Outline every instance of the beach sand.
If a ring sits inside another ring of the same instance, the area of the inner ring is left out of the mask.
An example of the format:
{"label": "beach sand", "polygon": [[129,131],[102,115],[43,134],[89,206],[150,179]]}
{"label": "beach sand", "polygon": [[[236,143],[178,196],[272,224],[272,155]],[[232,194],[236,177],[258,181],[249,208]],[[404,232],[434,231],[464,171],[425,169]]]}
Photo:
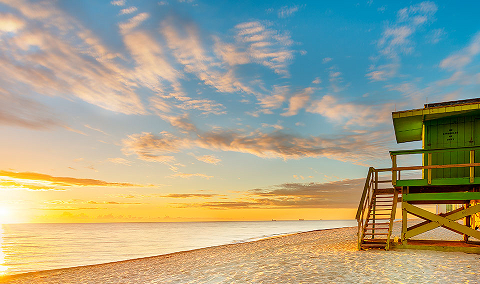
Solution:
{"label": "beach sand", "polygon": [[[480,255],[457,252],[444,252],[420,250],[393,250],[389,251],[379,250],[356,251],[356,228],[342,228],[293,234],[251,242],[219,246],[158,256],[104,264],[38,272],[11,276],[0,279],[1,283],[480,283]],[[422,239],[448,238],[461,239],[443,229],[438,229],[426,235],[422,235]],[[400,224],[396,223],[393,235],[399,236]]]}

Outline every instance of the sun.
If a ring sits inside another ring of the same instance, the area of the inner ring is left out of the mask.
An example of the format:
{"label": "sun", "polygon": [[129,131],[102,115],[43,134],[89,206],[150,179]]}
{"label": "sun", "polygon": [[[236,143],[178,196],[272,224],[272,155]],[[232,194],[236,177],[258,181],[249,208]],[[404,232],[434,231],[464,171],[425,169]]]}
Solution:
{"label": "sun", "polygon": [[2,206],[0,208],[0,224],[10,223],[11,212],[9,208]]}

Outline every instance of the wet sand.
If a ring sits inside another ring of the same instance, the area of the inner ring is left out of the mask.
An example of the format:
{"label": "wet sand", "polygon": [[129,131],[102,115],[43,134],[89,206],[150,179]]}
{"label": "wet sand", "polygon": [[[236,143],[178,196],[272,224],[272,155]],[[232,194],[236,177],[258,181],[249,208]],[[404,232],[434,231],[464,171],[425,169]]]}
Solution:
{"label": "wet sand", "polygon": [[[394,250],[390,251],[378,250],[356,251],[356,228],[342,228],[293,234],[246,243],[232,244],[158,256],[97,265],[70,268],[23,274],[0,278],[0,283],[480,283],[480,255],[457,252],[444,252],[417,250]],[[422,235],[423,239],[447,238],[460,239],[459,235],[451,234],[444,229],[438,230]],[[393,235],[399,236],[400,224],[396,223]]]}

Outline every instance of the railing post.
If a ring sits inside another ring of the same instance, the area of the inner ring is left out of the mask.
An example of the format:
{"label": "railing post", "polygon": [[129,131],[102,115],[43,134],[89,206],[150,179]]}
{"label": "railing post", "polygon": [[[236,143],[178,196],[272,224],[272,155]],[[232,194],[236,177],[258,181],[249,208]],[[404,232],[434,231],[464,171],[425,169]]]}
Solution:
{"label": "railing post", "polygon": [[372,197],[372,199],[371,199],[373,203],[372,205],[374,216],[373,214],[372,235],[372,239],[374,239],[375,235],[375,230],[376,214],[375,216],[376,208],[376,194],[378,190],[378,172],[379,171],[375,170],[374,189]]}
{"label": "railing post", "polygon": [[[396,185],[397,177],[397,172],[394,170],[392,170],[392,183],[394,187]],[[391,157],[392,161],[392,168],[396,168],[397,166],[396,159],[396,155],[392,155]]]}
{"label": "railing post", "polygon": [[[430,185],[432,181],[432,169],[428,168],[430,169],[427,169],[427,174],[428,184]],[[432,153],[428,153],[427,156],[427,166],[433,165],[432,164]]]}
{"label": "railing post", "polygon": [[[474,167],[472,167],[474,166],[470,167],[470,183],[474,183]],[[475,151],[476,150],[470,150],[470,164],[473,164],[474,163]]]}
{"label": "railing post", "polygon": [[409,193],[409,187],[402,187],[402,228],[401,237],[402,245],[407,245],[406,233],[408,229],[407,224],[407,211],[405,207],[406,201],[404,201],[404,197]]}

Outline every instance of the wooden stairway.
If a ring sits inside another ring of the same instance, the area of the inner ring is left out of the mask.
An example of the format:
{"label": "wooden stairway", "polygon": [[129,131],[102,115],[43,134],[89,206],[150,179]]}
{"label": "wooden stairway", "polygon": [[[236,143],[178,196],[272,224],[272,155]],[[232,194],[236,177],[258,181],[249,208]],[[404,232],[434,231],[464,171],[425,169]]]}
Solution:
{"label": "wooden stairway", "polygon": [[393,198],[397,198],[392,187],[391,193],[380,193],[374,194],[373,198],[367,217],[367,221],[363,231],[363,239],[360,245],[360,249],[377,248],[388,249],[393,223],[395,213],[392,211],[396,210],[396,203]]}
{"label": "wooden stairway", "polygon": [[398,191],[393,188],[379,188],[379,184],[391,183],[391,180],[378,181],[378,172],[374,168],[370,168],[366,181],[364,190],[357,214],[358,230],[358,250],[373,248],[380,248],[388,250],[390,247],[390,238],[392,231],[398,197]]}

